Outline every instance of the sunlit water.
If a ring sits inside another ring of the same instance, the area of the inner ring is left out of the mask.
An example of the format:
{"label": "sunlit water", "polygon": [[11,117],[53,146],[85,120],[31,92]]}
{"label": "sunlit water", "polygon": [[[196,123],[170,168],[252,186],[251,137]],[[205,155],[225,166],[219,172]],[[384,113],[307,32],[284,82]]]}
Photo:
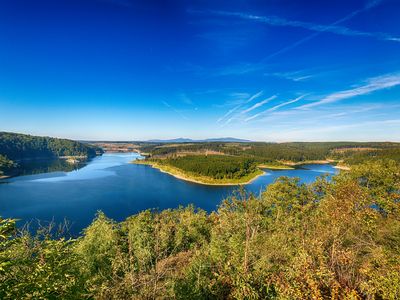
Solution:
{"label": "sunlit water", "polygon": [[[81,169],[68,172],[55,172],[17,177],[0,181],[0,216],[21,219],[20,223],[35,219],[60,222],[65,219],[72,223],[71,232],[76,234],[89,224],[98,210],[102,210],[108,216],[119,221],[142,210],[150,208],[158,209],[175,208],[181,205],[185,206],[191,203],[208,211],[215,210],[222,199],[230,195],[238,187],[228,186],[209,186],[192,183],[177,179],[170,175],[161,172],[148,166],[131,164],[129,162],[140,157],[136,152],[127,154],[106,154],[95,158]],[[323,174],[334,174],[338,171],[329,165],[304,165],[302,169],[274,171],[270,170],[245,187],[251,192],[258,194],[269,184],[281,176],[299,177],[302,182],[310,183]]]}

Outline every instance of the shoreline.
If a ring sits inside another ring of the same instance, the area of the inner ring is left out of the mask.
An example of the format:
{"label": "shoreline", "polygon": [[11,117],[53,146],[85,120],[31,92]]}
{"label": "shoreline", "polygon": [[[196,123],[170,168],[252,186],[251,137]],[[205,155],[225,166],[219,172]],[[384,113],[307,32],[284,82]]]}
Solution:
{"label": "shoreline", "polygon": [[[169,174],[170,175],[178,179],[193,183],[205,185],[220,186],[232,186],[245,185],[249,184],[261,176],[266,174],[266,172],[262,170],[258,170],[262,173],[257,174],[252,178],[244,182],[232,183],[229,182],[225,183],[216,183],[200,181],[200,180],[192,178],[189,178],[188,175],[180,173],[181,174],[174,173],[169,170],[162,169],[164,168],[158,164],[149,162],[139,162],[142,160],[135,160],[130,163],[141,165],[146,165],[158,170],[163,173]],[[174,167],[169,167],[172,168]]]}
{"label": "shoreline", "polygon": [[347,166],[339,166],[337,165],[333,167],[336,169],[348,171],[352,169],[351,168]]}
{"label": "shoreline", "polygon": [[[292,162],[287,162],[286,165],[291,166],[300,166],[310,164],[332,164],[337,163],[340,161],[330,160],[316,160],[314,161],[310,160],[312,161],[296,162],[298,163]],[[340,165],[333,165],[333,168],[340,170],[343,170],[348,171],[352,169],[348,166]]]}
{"label": "shoreline", "polygon": [[[326,160],[317,160],[311,161],[313,160],[301,162],[286,162],[285,164],[288,166],[300,166],[310,164],[333,164],[342,162],[343,161],[333,160],[328,159]],[[340,170],[344,170],[347,171],[351,170],[351,167],[343,165],[333,165],[333,168]]]}
{"label": "shoreline", "polygon": [[294,170],[295,168],[291,166],[287,165],[275,165],[277,166],[265,164],[261,164],[257,166],[258,168],[262,169],[279,170]]}
{"label": "shoreline", "polygon": [[292,162],[288,161],[284,162],[281,163],[284,164],[288,166],[298,166],[310,164],[332,164],[338,161],[332,160],[307,160],[309,161]]}

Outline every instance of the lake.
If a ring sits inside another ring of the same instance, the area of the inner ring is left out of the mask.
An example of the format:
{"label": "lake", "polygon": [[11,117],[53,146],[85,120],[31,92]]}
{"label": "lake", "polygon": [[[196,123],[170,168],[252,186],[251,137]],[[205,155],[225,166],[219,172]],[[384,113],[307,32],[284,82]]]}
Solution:
{"label": "lake", "polygon": [[[66,219],[72,223],[71,234],[77,234],[90,223],[98,210],[102,210],[107,216],[119,221],[142,210],[153,208],[160,210],[185,206],[191,203],[210,212],[216,209],[222,199],[230,195],[238,187],[230,186],[208,186],[182,181],[149,166],[132,164],[128,162],[141,157],[136,153],[108,153],[93,159],[80,169],[69,171],[60,171],[21,176],[0,181],[0,216],[21,219],[20,224],[33,219],[61,222]],[[281,176],[299,177],[302,182],[310,183],[323,174],[334,174],[339,172],[330,165],[305,165],[298,169],[292,170],[269,170],[250,184],[246,185],[246,189],[257,194],[276,179]]]}

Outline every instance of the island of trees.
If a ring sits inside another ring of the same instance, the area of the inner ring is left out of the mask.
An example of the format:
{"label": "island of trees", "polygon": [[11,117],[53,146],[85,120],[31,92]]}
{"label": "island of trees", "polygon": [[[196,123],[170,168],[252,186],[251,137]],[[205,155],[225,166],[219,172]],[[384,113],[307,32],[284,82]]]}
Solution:
{"label": "island of trees", "polygon": [[0,132],[0,175],[7,175],[19,173],[19,168],[20,162],[29,159],[39,159],[62,158],[69,159],[72,161],[79,159],[86,159],[94,156],[99,153],[102,153],[103,150],[99,147],[70,140],[47,137],[43,137],[21,134],[5,132]]}
{"label": "island of trees", "polygon": [[34,235],[26,230],[16,228],[16,219],[0,219],[0,299],[400,299],[400,165],[397,159],[370,159],[351,166],[351,170],[341,172],[331,180],[322,177],[313,184],[301,184],[297,179],[282,177],[268,187],[258,196],[239,190],[222,202],[218,210],[210,214],[190,206],[161,212],[147,210],[118,223],[99,212],[89,227],[77,238],[68,238],[61,226],[42,227]]}

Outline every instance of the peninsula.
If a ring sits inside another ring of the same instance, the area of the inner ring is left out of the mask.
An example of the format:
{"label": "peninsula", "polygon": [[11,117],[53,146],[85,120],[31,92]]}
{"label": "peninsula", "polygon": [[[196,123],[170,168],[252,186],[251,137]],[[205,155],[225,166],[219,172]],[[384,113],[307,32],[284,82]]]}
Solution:
{"label": "peninsula", "polygon": [[[266,173],[258,168],[252,168],[251,171],[244,168],[240,170],[240,175],[226,175],[228,176],[218,175],[214,176],[210,175],[206,175],[200,170],[196,171],[188,169],[180,168],[175,166],[169,162],[160,160],[135,160],[131,163],[137,164],[148,165],[170,175],[174,176],[176,178],[190,182],[206,185],[232,186],[237,185],[244,185],[248,184],[252,182],[260,176]],[[206,158],[206,160],[210,159],[211,158]],[[210,165],[211,168],[214,165]]]}

